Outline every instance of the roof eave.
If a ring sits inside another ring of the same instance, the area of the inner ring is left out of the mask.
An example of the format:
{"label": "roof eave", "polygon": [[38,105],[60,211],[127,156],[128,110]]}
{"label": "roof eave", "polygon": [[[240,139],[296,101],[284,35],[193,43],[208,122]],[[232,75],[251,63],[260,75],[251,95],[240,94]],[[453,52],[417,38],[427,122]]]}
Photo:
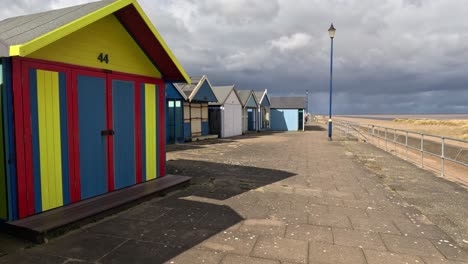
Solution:
{"label": "roof eave", "polygon": [[170,49],[162,37],[149,19],[136,0],[128,0],[131,1],[131,2],[138,12],[150,29],[154,35],[161,44],[163,48],[177,68],[187,84],[191,84],[191,82],[190,78],[183,68]]}

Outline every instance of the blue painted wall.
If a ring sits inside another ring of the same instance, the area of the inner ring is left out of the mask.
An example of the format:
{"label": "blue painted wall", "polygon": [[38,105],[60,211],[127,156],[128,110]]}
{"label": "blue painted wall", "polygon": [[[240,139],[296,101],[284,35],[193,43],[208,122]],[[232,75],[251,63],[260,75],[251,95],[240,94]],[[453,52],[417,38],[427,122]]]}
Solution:
{"label": "blue painted wall", "polygon": [[271,109],[270,116],[270,122],[271,130],[278,131],[297,131],[298,129],[298,109]]}
{"label": "blue painted wall", "polygon": [[202,122],[201,126],[202,128],[202,136],[210,135],[209,134],[209,122]]}
{"label": "blue painted wall", "polygon": [[185,122],[184,125],[184,136],[185,140],[189,140],[191,137],[191,123],[189,122]]}
{"label": "blue painted wall", "polygon": [[4,131],[5,154],[6,160],[6,176],[8,208],[7,210],[8,214],[8,220],[12,221],[18,219],[17,192],[16,162],[14,123],[13,109],[12,76],[11,58],[2,58],[3,76],[3,82],[1,91],[2,93],[2,107]]}
{"label": "blue painted wall", "polygon": [[208,82],[205,80],[196,94],[192,100],[192,101],[205,102],[217,102],[217,99],[210,86]]}
{"label": "blue painted wall", "polygon": [[183,100],[183,97],[179,92],[174,86],[172,83],[166,83],[166,98],[169,99],[179,99]]}

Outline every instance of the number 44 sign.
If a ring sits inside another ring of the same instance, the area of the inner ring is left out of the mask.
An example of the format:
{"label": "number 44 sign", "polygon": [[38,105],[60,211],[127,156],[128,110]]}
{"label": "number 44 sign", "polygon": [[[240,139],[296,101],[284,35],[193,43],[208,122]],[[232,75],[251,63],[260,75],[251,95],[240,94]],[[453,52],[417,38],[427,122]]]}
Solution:
{"label": "number 44 sign", "polygon": [[109,62],[109,56],[108,54],[100,53],[97,59],[102,63],[106,62],[104,63],[108,64]]}

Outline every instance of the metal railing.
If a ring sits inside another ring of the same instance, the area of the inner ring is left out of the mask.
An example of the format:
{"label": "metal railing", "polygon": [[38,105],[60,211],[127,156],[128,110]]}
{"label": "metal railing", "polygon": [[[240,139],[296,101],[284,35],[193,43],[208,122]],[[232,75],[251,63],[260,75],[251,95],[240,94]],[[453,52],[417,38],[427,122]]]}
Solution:
{"label": "metal railing", "polygon": [[334,120],[333,124],[335,128],[339,129],[346,136],[352,136],[372,144],[384,150],[424,168],[440,173],[442,177],[446,176],[447,170],[447,162],[450,163],[450,172],[459,174],[468,181],[468,141],[454,138],[421,133],[413,131],[391,128],[368,124],[364,124],[340,120]]}

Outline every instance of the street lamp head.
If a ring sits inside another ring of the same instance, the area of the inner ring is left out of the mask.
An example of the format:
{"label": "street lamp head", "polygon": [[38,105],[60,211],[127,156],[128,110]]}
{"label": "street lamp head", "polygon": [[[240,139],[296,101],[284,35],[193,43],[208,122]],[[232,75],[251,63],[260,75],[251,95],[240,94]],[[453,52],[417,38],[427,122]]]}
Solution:
{"label": "street lamp head", "polygon": [[334,38],[336,30],[333,25],[333,22],[328,30],[330,38]]}

